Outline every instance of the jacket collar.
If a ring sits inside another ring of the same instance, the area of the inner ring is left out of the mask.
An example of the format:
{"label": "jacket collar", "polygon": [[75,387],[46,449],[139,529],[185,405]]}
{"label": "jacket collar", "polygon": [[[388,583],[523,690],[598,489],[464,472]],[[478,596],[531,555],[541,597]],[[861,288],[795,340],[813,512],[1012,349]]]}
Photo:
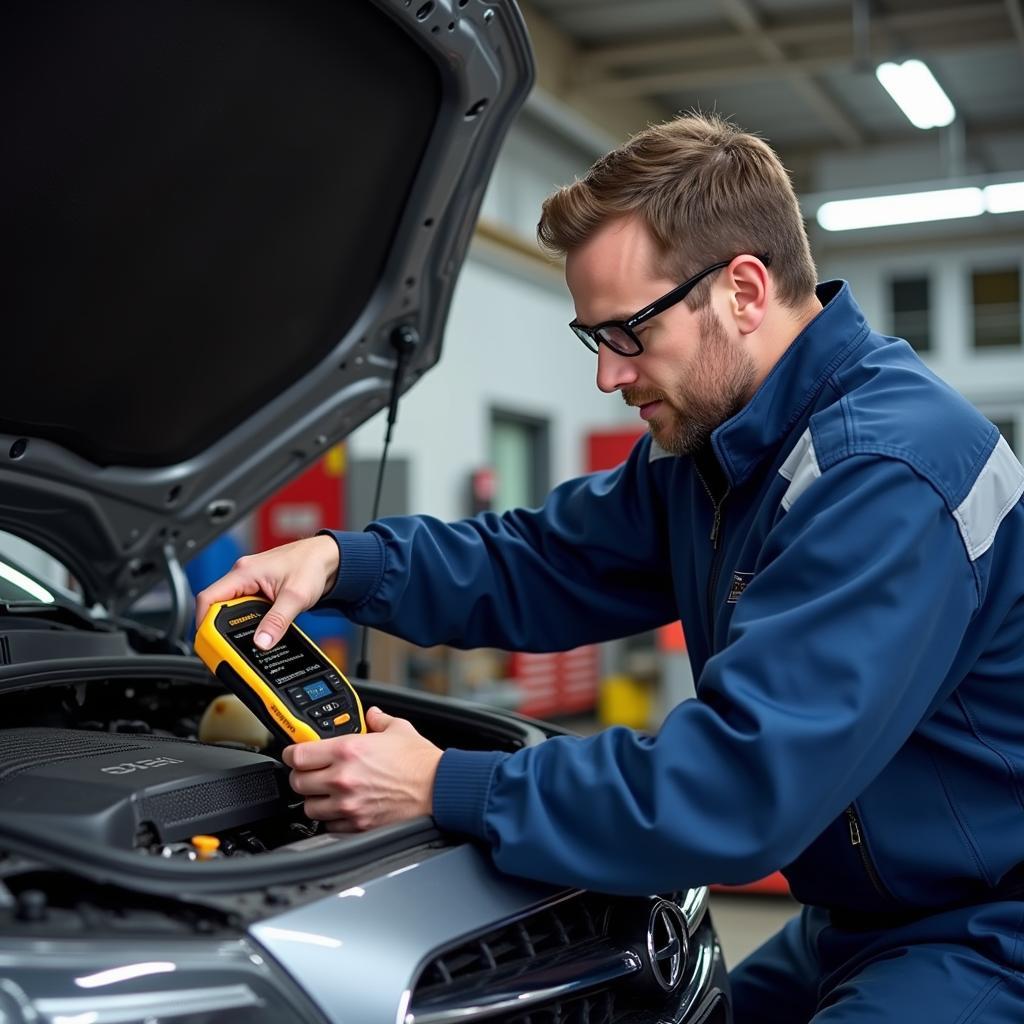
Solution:
{"label": "jacket collar", "polygon": [[713,432],[711,442],[723,470],[733,486],[741,484],[762,459],[771,454],[802,416],[824,384],[868,331],[868,325],[846,282],[831,281],[817,285],[816,294],[824,308],[794,340],[769,373],[747,405]]}

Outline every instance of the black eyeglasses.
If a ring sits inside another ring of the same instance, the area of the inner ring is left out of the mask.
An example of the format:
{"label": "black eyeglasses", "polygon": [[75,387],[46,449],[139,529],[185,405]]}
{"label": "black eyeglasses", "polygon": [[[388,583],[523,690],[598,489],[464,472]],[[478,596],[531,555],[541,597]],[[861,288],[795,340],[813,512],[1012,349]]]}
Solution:
{"label": "black eyeglasses", "polygon": [[[633,329],[665,311],[684,299],[703,278],[727,266],[734,258],[716,263],[702,270],[625,320],[608,320],[592,327],[585,326],[574,320],[568,325],[590,351],[597,353],[601,343],[620,355],[630,357],[640,355],[645,349]],[[770,265],[772,259],[768,253],[757,256],[766,267]]]}

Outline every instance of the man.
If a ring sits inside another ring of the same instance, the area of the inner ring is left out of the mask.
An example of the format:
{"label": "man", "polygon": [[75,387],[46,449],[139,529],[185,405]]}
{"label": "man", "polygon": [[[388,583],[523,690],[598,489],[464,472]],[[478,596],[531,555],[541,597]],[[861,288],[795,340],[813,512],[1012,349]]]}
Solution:
{"label": "man", "polygon": [[284,753],[309,814],[336,830],[362,829],[420,814],[487,842],[500,869],[549,881],[626,894],[751,880],[783,867],[804,912],[732,974],[737,1021],[1024,1021],[1024,471],[994,427],[924,367],[906,343],[871,332],[844,283],[819,285],[791,183],[769,146],[716,119],[691,116],[650,128],[599,161],[586,177],[547,199],[538,233],[550,250],[564,252],[577,336],[597,354],[597,386],[638,408],[650,431],[620,468],[562,484],[540,509],[445,524],[422,516],[382,520],[362,532],[320,536],[245,559],[199,597],[199,617],[212,601],[260,591],[275,601],[257,639],[273,645],[295,613],[319,601],[335,602],[352,618],[421,643],[554,650],[630,634],[683,618],[699,695],[675,708],[653,738],[618,727],[585,739],[556,739],[513,755],[435,749],[406,723],[373,710],[369,734],[292,747]]}

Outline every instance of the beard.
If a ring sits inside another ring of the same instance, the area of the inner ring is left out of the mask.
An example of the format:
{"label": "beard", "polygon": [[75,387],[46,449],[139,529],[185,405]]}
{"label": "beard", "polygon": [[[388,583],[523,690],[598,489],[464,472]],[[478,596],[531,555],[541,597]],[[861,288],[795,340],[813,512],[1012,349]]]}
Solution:
{"label": "beard", "polygon": [[622,393],[627,405],[638,406],[656,400],[663,401],[662,409],[647,423],[650,433],[660,446],[673,455],[691,455],[706,445],[715,429],[738,412],[752,396],[756,379],[756,369],[752,357],[729,337],[715,312],[707,307],[699,316],[700,339],[696,351],[675,385],[664,393],[640,389],[624,389]]}

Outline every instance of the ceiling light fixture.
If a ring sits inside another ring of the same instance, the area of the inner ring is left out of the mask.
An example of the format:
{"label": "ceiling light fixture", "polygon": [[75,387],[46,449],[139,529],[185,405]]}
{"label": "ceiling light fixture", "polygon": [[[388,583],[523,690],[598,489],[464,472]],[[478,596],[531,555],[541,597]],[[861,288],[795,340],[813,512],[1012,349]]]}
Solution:
{"label": "ceiling light fixture", "polygon": [[889,62],[878,65],[875,72],[878,80],[912,123],[921,130],[946,126],[954,120],[956,113],[954,106],[925,63],[912,58],[900,64]]}
{"label": "ceiling light fixture", "polygon": [[814,210],[819,226],[829,231],[841,231],[974,217],[984,213],[999,214],[1024,212],[1024,180],[988,183],[985,178],[962,181],[956,188],[934,188],[893,195],[887,194],[826,200],[824,196],[803,197],[801,202],[808,215]]}
{"label": "ceiling light fixture", "polygon": [[988,185],[983,189],[988,213],[1004,213],[1024,211],[1024,181]]}
{"label": "ceiling light fixture", "polygon": [[985,198],[980,187],[964,187],[904,194],[876,196],[826,202],[817,210],[817,221],[827,231],[836,231],[962,218],[977,216],[985,212]]}

